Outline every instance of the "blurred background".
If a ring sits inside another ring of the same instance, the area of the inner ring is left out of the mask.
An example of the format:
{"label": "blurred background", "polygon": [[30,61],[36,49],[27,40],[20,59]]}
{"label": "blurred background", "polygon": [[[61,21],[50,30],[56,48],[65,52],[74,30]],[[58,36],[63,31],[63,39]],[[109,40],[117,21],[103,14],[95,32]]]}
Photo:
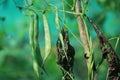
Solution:
{"label": "blurred background", "polygon": [[[25,7],[26,5],[25,3],[27,0],[0,0],[0,80],[34,80],[34,72],[32,64],[32,53],[31,48],[29,44],[29,26],[30,22],[29,17],[24,15],[28,14],[26,10],[19,10],[17,6],[21,7]],[[120,59],[120,30],[120,0],[89,0],[86,10],[86,14],[97,24],[100,30],[109,41]],[[61,78],[62,74],[59,68],[56,64],[56,42],[58,37],[58,33],[56,29],[55,22],[55,11],[53,7],[49,7],[47,4],[49,3],[55,5],[53,6],[57,6],[59,10],[62,10],[62,0],[33,0],[34,2],[33,8],[34,8],[39,15],[39,20],[40,18],[39,25],[39,41],[40,47],[42,54],[43,57],[44,55],[45,40],[44,37],[44,30],[42,14],[40,11],[45,10],[46,10],[46,14],[50,30],[52,49],[50,54],[45,64],[46,71],[47,71],[49,76],[44,75],[42,80],[61,80]],[[66,24],[69,29],[69,37],[71,45],[75,48],[75,53],[74,72],[76,80],[87,80],[87,68],[86,63],[84,57],[84,53],[82,45],[78,42],[72,34],[73,33],[79,40],[80,41],[79,33],[76,18],[73,14],[64,13],[66,14]],[[86,20],[90,36],[91,36],[93,44],[94,53],[96,64],[100,62],[101,56],[101,51],[99,45],[99,41],[95,32],[91,25]],[[98,71],[98,80],[105,80],[107,73],[107,63],[104,61],[102,65],[100,67]],[[68,11],[72,11],[73,4],[73,0],[64,0],[65,10]],[[63,19],[63,13],[59,11],[59,16],[62,20]],[[28,5],[32,3],[32,0],[28,0]],[[64,26],[62,21],[60,23],[61,27]],[[82,0],[82,1],[84,5],[84,0]]]}

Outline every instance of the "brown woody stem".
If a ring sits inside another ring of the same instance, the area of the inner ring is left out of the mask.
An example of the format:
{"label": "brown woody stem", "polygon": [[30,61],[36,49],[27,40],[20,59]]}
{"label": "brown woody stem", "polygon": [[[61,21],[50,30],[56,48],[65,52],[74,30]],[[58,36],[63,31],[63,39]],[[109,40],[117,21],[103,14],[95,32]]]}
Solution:
{"label": "brown woody stem", "polygon": [[[89,55],[88,55],[90,51],[88,41],[87,35],[87,31],[86,31],[84,22],[82,18],[84,18],[80,15],[77,15],[77,20],[80,34],[81,39],[83,44],[84,50],[85,55],[89,57]],[[80,3],[82,2],[80,0],[76,0],[75,8],[75,12],[78,14],[82,13],[82,8]],[[90,60],[88,59],[86,59],[87,65],[88,69],[89,68],[90,62]]]}

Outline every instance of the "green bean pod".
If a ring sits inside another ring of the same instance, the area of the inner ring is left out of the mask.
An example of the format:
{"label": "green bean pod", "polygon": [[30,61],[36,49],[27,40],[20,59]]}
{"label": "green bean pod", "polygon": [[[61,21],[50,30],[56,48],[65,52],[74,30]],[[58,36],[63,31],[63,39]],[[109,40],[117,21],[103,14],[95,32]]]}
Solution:
{"label": "green bean pod", "polygon": [[45,62],[50,53],[51,47],[51,41],[50,34],[49,27],[46,16],[44,15],[46,14],[43,14],[43,18],[44,26],[45,38],[45,51],[44,62]]}

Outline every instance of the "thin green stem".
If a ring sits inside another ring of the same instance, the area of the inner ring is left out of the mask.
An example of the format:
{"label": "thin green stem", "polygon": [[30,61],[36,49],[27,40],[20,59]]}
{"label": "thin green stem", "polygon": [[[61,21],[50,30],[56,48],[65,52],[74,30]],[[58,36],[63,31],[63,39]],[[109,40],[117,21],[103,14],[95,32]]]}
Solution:
{"label": "thin green stem", "polygon": [[106,75],[106,80],[108,80],[109,68]]}
{"label": "thin green stem", "polygon": [[115,46],[115,50],[116,50],[120,39],[118,36]]}
{"label": "thin green stem", "polygon": [[63,1],[68,5],[68,6],[72,8],[73,6],[69,4],[66,0]]}
{"label": "thin green stem", "polygon": [[[70,32],[73,36],[78,42],[82,47],[83,47],[83,46],[80,40],[79,41],[79,37],[78,39],[77,37],[66,24],[63,23],[63,24]],[[64,22],[60,19],[59,17],[60,21]]]}
{"label": "thin green stem", "polygon": [[[65,24],[66,20],[65,12],[63,12],[63,21]],[[65,11],[64,0],[62,0],[62,2],[63,10]]]}

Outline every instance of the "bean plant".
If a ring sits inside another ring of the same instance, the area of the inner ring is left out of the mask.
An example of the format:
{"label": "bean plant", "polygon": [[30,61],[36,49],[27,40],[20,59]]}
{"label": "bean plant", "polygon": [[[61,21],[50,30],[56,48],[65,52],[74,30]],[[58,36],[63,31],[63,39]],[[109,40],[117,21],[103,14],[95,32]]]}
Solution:
{"label": "bean plant", "polygon": [[[18,1],[14,0],[14,2],[19,10],[24,13],[24,15],[30,18],[29,27],[29,41],[33,55],[33,66],[35,74],[35,79],[38,80],[42,80],[48,78],[42,78],[46,76],[42,76],[44,75],[49,76],[50,73],[47,72],[47,67],[49,66],[45,66],[46,61],[48,60],[51,53],[52,47],[52,39],[50,29],[55,26],[50,26],[47,15],[48,12],[50,12],[54,13],[54,16],[52,17],[54,20],[54,22],[57,33],[55,33],[53,34],[57,34],[56,49],[56,63],[61,71],[62,72],[61,79],[62,80],[84,80],[82,79],[77,79],[74,70],[75,57],[76,53],[75,48],[70,42],[71,42],[71,38],[68,36],[71,35],[76,40],[80,47],[81,46],[82,46],[81,51],[83,51],[84,52],[80,54],[85,56],[83,56],[83,57],[86,62],[86,66],[88,66],[83,69],[87,68],[87,72],[88,76],[87,79],[90,80],[98,80],[98,74],[99,68],[103,63],[105,59],[107,64],[108,62],[108,71],[106,76],[106,80],[119,80],[120,78],[120,61],[114,50],[109,42],[109,41],[99,29],[97,23],[95,25],[95,23],[87,14],[88,8],[87,6],[93,1],[87,0],[61,0],[60,8],[56,5],[53,4],[46,0],[24,0],[24,2],[25,6],[20,6],[16,4],[17,2]],[[102,57],[100,61],[97,62],[94,55],[94,48],[93,40],[91,36],[90,31],[88,27],[89,27],[93,28],[96,33],[97,34],[100,46],[101,54],[97,54],[100,55]],[[76,26],[73,28],[77,28],[79,32],[79,36],[76,36],[75,33],[73,33],[71,28],[67,24],[67,19],[68,15],[72,15],[72,19],[73,17],[75,21],[76,19]],[[41,33],[39,30],[40,26],[39,23],[42,23],[44,27],[44,33],[45,47],[44,45],[45,51],[43,51],[45,52],[41,51],[41,46],[39,43],[39,37]],[[115,45],[115,49],[117,48],[119,41],[120,37],[119,39],[118,37]],[[42,15],[42,21],[38,20],[41,18]],[[66,9],[66,7],[67,6],[70,8]],[[59,13],[62,13],[62,17],[60,16],[61,14]],[[40,5],[40,7],[38,6],[36,5]],[[44,56],[41,55],[45,54],[44,55]]]}

